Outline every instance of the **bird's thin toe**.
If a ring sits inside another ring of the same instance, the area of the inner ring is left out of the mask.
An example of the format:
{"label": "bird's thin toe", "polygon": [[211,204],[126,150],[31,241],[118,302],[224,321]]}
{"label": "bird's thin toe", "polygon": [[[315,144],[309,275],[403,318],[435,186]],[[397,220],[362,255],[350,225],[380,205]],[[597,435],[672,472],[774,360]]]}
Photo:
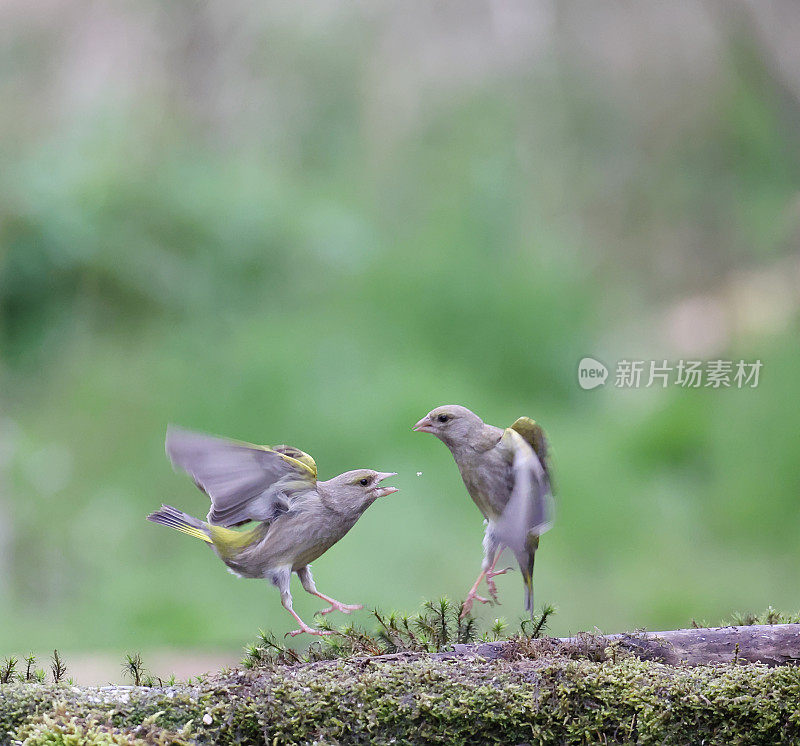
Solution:
{"label": "bird's thin toe", "polygon": [[321,615],[326,615],[334,611],[339,611],[348,615],[350,612],[363,609],[363,605],[357,604],[337,604],[321,610],[317,613]]}
{"label": "bird's thin toe", "polygon": [[304,633],[318,636],[322,636],[334,634],[334,632],[329,630],[322,630],[314,628],[308,627],[303,628],[295,630],[289,632],[284,636],[289,636],[294,637],[300,634]]}
{"label": "bird's thin toe", "polygon": [[474,601],[478,601],[485,604],[490,602],[490,600],[478,595],[474,593],[470,593],[462,604],[462,610],[460,616],[462,620],[471,612]]}

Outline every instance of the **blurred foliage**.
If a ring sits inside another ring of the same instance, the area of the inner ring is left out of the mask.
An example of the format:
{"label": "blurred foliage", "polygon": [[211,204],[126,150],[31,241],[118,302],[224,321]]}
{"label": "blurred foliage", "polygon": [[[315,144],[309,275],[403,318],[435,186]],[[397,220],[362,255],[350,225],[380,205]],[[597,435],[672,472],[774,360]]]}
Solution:
{"label": "blurred foliage", "polygon": [[[397,10],[334,12],[335,23],[309,20],[283,6],[255,13],[147,4],[81,15],[8,16],[15,44],[6,50],[0,92],[27,90],[0,118],[0,648],[17,649],[177,646],[240,647],[256,627],[289,628],[274,588],[231,578],[211,553],[145,523],[144,515],[164,500],[203,516],[206,499],[163,458],[163,434],[168,422],[257,442],[288,442],[313,454],[324,478],[360,466],[399,471],[400,494],[372,506],[352,532],[314,565],[319,588],[349,601],[398,608],[444,594],[459,598],[480,569],[482,524],[443,445],[409,431],[415,421],[436,404],[462,402],[496,425],[528,413],[546,426],[555,452],[559,514],[537,560],[537,596],[559,604],[554,634],[579,629],[670,628],[690,617],[719,619],[735,608],[798,607],[799,409],[794,406],[799,362],[797,302],[753,331],[735,326],[707,356],[764,361],[759,389],[579,390],[574,369],[580,357],[694,357],[665,336],[661,322],[685,297],[720,296],[731,319],[744,307],[746,283],[728,284],[798,256],[798,109],[751,30],[717,21],[717,45],[687,63],[664,52],[668,81],[646,65],[633,76],[596,60],[570,24],[559,18],[542,53],[496,55],[502,41],[479,36],[465,59],[457,35],[482,29],[480,17],[443,8],[400,41]],[[500,586],[509,615],[522,605],[521,582],[512,572]],[[299,591],[294,606],[303,617],[314,600]]]}

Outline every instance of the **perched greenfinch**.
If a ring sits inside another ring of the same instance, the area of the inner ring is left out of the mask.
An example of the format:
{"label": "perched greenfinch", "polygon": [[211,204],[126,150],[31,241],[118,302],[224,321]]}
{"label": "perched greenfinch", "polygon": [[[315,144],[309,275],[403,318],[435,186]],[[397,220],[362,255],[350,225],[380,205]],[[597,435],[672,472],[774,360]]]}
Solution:
{"label": "perched greenfinch", "polygon": [[[335,610],[347,613],[362,608],[358,605],[344,604],[317,591],[309,565],[346,535],[366,509],[377,499],[397,492],[397,487],[379,486],[382,481],[397,474],[363,469],[346,472],[326,481],[318,481],[316,464],[309,454],[289,446],[259,446],[169,427],[166,439],[166,453],[174,465],[186,471],[212,502],[205,522],[167,505],[149,515],[148,520],[176,529],[207,542],[232,573],[241,577],[267,579],[280,590],[282,606],[296,619],[300,628],[288,634],[328,634],[306,624],[293,609],[290,582],[292,572],[297,574],[304,589],[331,605],[319,613],[325,614]],[[239,531],[229,527],[255,521],[255,526]]]}
{"label": "perched greenfinch", "polygon": [[535,553],[539,544],[539,536],[551,527],[553,511],[551,483],[545,436],[541,427],[530,418],[521,417],[509,428],[503,429],[486,424],[475,414],[463,406],[447,405],[434,409],[414,425],[413,430],[433,434],[450,449],[469,494],[485,518],[484,557],[480,574],[465,599],[462,616],[470,612],[474,599],[486,604],[490,600],[477,595],[479,584],[485,577],[491,598],[497,602],[497,592],[493,578],[511,569],[496,570],[495,566],[503,549],[507,546],[515,556],[523,577],[525,608],[533,618],[533,573]]}

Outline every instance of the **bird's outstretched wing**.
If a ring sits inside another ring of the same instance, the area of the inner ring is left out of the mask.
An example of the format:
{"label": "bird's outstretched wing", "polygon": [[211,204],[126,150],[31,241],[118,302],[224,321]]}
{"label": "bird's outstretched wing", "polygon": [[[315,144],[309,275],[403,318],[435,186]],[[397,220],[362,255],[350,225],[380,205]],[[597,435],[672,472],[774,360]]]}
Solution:
{"label": "bird's outstretched wing", "polygon": [[193,479],[198,487],[210,497],[212,505],[207,519],[210,523],[228,527],[251,521],[270,521],[287,510],[293,497],[316,487],[317,467],[311,456],[293,447],[283,445],[272,448],[206,435],[171,426],[167,430],[165,450],[173,465],[186,471]]}
{"label": "bird's outstretched wing", "polygon": [[549,477],[539,457],[527,440],[514,428],[507,428],[501,440],[501,446],[509,454],[513,482],[510,498],[502,514],[494,523],[494,532],[500,542],[516,553],[527,551],[532,537],[537,537],[552,527],[553,515],[553,502],[550,490]]}

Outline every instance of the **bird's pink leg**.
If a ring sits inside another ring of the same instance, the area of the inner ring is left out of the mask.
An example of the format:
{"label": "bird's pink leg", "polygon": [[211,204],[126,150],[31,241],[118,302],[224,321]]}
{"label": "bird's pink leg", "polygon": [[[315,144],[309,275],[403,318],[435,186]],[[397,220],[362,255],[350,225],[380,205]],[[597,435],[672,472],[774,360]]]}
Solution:
{"label": "bird's pink leg", "polygon": [[289,568],[283,568],[275,573],[273,583],[277,585],[281,593],[281,602],[283,606],[294,618],[301,627],[286,634],[289,636],[295,636],[304,633],[321,636],[333,634],[333,631],[315,629],[306,624],[293,609],[292,599],[289,586],[290,582],[291,572]]}
{"label": "bird's pink leg", "polygon": [[495,571],[495,567],[500,557],[499,551],[494,560],[490,569],[485,574],[488,589],[491,596],[494,601],[499,604],[499,600],[497,594],[497,589],[495,584],[492,579],[498,575],[502,575],[513,569],[512,567],[507,567],[499,571]]}
{"label": "bird's pink leg", "polygon": [[477,589],[481,581],[486,575],[486,571],[481,571],[481,572],[464,600],[460,617],[462,620],[471,610],[475,599],[481,603],[489,603],[489,599],[483,598],[477,594]]}
{"label": "bird's pink leg", "polygon": [[345,613],[362,609],[364,605],[356,604],[346,604],[338,601],[318,591],[314,591],[313,594],[330,604],[331,606],[318,612],[320,614],[324,615],[330,613],[335,610]]}
{"label": "bird's pink leg", "polygon": [[334,599],[318,591],[315,585],[310,566],[306,566],[296,570],[298,576],[304,589],[309,593],[318,597],[330,604],[329,608],[321,610],[319,613],[324,615],[330,613],[335,610],[346,613],[357,610],[362,609],[363,605],[357,605],[345,604]]}
{"label": "bird's pink leg", "polygon": [[320,636],[333,634],[333,632],[326,630],[319,630],[311,627],[306,624],[293,609],[289,608],[287,609],[300,625],[299,629],[287,633],[288,636],[294,637],[300,634],[305,633]]}

